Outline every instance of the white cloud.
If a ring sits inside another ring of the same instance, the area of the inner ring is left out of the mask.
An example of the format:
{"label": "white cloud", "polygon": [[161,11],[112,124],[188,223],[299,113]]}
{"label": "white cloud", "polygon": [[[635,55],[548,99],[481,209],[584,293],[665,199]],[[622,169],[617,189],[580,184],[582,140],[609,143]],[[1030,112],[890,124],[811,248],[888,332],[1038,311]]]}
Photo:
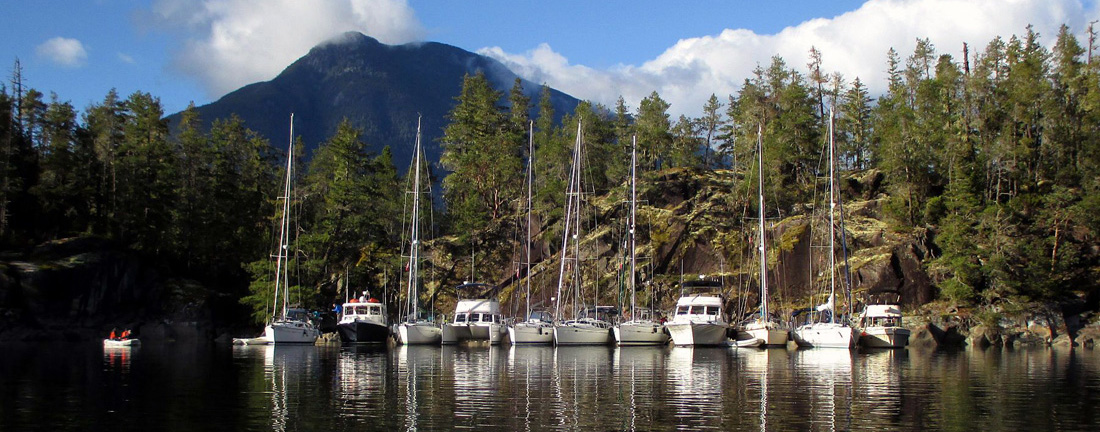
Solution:
{"label": "white cloud", "polygon": [[162,26],[181,29],[189,35],[175,58],[175,66],[186,74],[197,78],[214,98],[247,84],[271,79],[317,44],[349,31],[358,31],[389,44],[410,42],[419,38],[423,33],[422,27],[406,0],[158,0],[147,18]]}
{"label": "white cloud", "polygon": [[870,0],[858,9],[835,17],[814,19],[782,30],[775,34],[760,34],[744,29],[728,29],[716,35],[683,39],[655,58],[640,65],[621,65],[605,70],[570,64],[566,57],[544,44],[526,53],[510,54],[497,47],[484,48],[478,52],[498,59],[525,78],[554,87],[580,98],[593,100],[611,106],[621,94],[631,107],[654,90],[673,105],[669,110],[674,114],[698,115],[705,102],[713,92],[725,102],[725,96],[736,92],[758,64],[766,67],[777,54],[790,66],[805,72],[811,46],[822,52],[823,72],[841,72],[848,82],[859,76],[876,94],[886,87],[886,53],[893,46],[903,59],[911,53],[917,38],[929,38],[939,53],[949,53],[961,62],[963,42],[969,43],[971,55],[982,50],[994,38],[1023,34],[1030,23],[1041,36],[1041,42],[1050,48],[1061,24],[1067,24],[1084,44],[1082,35],[1089,22],[1100,17],[1095,4],[1088,7],[1076,0]]}
{"label": "white cloud", "polygon": [[128,64],[136,64],[135,59],[131,56],[124,53],[119,52],[118,54],[117,52],[117,58],[122,62]]}
{"label": "white cloud", "polygon": [[61,66],[71,68],[76,68],[84,65],[88,55],[82,43],[76,39],[60,37],[54,37],[44,42],[36,47],[36,54],[41,57]]}

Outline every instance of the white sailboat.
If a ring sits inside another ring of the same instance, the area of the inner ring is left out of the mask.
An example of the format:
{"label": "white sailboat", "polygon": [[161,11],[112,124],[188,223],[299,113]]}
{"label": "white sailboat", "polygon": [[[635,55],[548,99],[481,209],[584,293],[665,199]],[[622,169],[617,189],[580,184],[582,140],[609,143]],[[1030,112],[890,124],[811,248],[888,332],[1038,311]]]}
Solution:
{"label": "white sailboat", "polygon": [[[244,344],[280,344],[289,343],[314,344],[320,335],[320,331],[310,319],[309,314],[305,309],[289,307],[289,281],[288,260],[289,242],[291,227],[290,223],[294,151],[293,114],[291,114],[290,139],[287,156],[286,179],[283,191],[279,240],[278,248],[275,255],[276,269],[272,310],[272,321],[265,327],[264,334],[258,338],[242,339],[235,339],[233,343]],[[282,296],[280,302],[280,290]]]}
{"label": "white sailboat", "polygon": [[758,206],[759,210],[758,219],[758,242],[760,294],[760,300],[759,315],[754,319],[742,325],[740,330],[752,339],[759,339],[762,346],[783,346],[787,344],[789,329],[769,313],[768,301],[769,297],[769,290],[767,274],[767,254],[765,230],[765,202],[763,188],[762,127],[758,125],[758,195],[759,201]]}
{"label": "white sailboat", "polygon": [[669,335],[663,324],[653,320],[651,314],[643,316],[638,309],[635,284],[636,274],[636,257],[635,253],[636,241],[635,233],[636,225],[636,135],[632,143],[631,168],[631,188],[630,215],[628,232],[629,238],[630,261],[629,284],[628,288],[631,294],[631,308],[628,320],[614,327],[613,331],[617,345],[660,345],[667,344],[669,340]]}
{"label": "white sailboat", "polygon": [[513,344],[553,344],[553,323],[551,318],[544,312],[533,313],[531,305],[531,253],[532,219],[533,167],[533,121],[529,125],[529,157],[527,171],[527,232],[525,245],[526,263],[527,268],[525,290],[525,317],[523,321],[513,323],[507,328],[509,342]]}
{"label": "white sailboat", "polygon": [[420,184],[421,167],[420,120],[418,117],[418,123],[415,143],[413,184],[410,232],[410,252],[407,267],[408,275],[406,297],[402,312],[402,322],[395,327],[395,335],[397,343],[406,345],[415,344],[440,344],[442,339],[442,327],[430,317],[422,317],[419,313],[418,295],[419,245],[420,228],[419,223],[420,197],[421,193]]}
{"label": "white sailboat", "polygon": [[669,332],[673,343],[678,346],[713,346],[729,344],[727,333],[730,328],[724,309],[724,303],[721,293],[721,283],[714,281],[702,280],[681,283],[683,292],[677,302],[676,308],[673,312],[673,316],[665,325]]}
{"label": "white sailboat", "polygon": [[817,307],[817,312],[828,315],[828,322],[814,322],[798,327],[794,332],[796,343],[803,347],[830,348],[854,348],[857,335],[850,324],[843,320],[837,321],[836,304],[836,282],[835,231],[836,227],[835,214],[837,202],[836,198],[834,144],[833,135],[833,113],[830,112],[829,131],[829,178],[828,182],[829,194],[829,267],[830,295],[826,303]]}
{"label": "white sailboat", "polygon": [[[570,182],[568,188],[562,251],[556,301],[556,313],[554,329],[554,344],[559,345],[606,345],[612,342],[612,324],[605,319],[612,309],[606,309],[602,315],[598,306],[589,313],[582,313],[580,307],[582,303],[579,247],[580,237],[580,208],[582,201],[581,178],[583,174],[581,170],[582,134],[581,124],[578,120],[578,126]],[[565,283],[566,265],[569,260],[573,262],[572,282],[573,288],[573,320],[562,321],[562,289]],[[574,258],[568,258],[570,236],[574,239]]]}
{"label": "white sailboat", "polygon": [[[503,318],[500,312],[500,303],[496,297],[498,289],[494,286],[481,283],[467,283],[459,286],[455,289],[459,296],[452,321],[443,325],[442,334],[442,344],[454,344],[464,341],[481,341],[488,342],[493,345],[499,344],[505,332],[505,326]],[[470,298],[462,298],[463,293],[476,293]]]}

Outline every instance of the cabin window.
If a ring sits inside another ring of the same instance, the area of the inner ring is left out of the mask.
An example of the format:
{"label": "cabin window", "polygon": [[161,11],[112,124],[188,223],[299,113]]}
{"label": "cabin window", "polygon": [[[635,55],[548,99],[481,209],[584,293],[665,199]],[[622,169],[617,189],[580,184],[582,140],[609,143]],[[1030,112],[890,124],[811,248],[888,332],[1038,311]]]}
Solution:
{"label": "cabin window", "polygon": [[701,315],[706,314],[706,311],[707,307],[705,306],[693,306],[691,312],[692,314]]}
{"label": "cabin window", "polygon": [[688,306],[679,306],[677,310],[677,315],[685,315],[689,313],[690,307]]}
{"label": "cabin window", "polygon": [[716,306],[708,306],[707,308],[707,312],[705,312],[709,315],[718,315],[720,311],[720,308]]}
{"label": "cabin window", "polygon": [[462,322],[466,322],[467,318],[466,314],[457,314],[455,318],[455,322],[457,323]]}

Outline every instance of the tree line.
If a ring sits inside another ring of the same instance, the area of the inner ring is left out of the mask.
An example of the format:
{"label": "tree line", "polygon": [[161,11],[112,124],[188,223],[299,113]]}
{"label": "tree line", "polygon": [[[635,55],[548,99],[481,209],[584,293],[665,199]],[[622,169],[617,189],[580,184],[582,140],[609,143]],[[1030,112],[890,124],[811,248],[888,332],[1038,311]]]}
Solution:
{"label": "tree line", "polygon": [[776,55],[767,66],[758,66],[737,92],[723,100],[712,94],[698,118],[669,116],[670,105],[655,91],[629,110],[621,96],[613,108],[583,101],[556,126],[547,88],[543,87],[534,122],[534,155],[528,155],[525,131],[529,106],[518,80],[507,96],[494,90],[483,75],[467,76],[444,135],[442,165],[451,172],[443,181],[451,220],[464,232],[484,229],[506,213],[500,209],[521,199],[525,159],[535,161],[537,211],[549,220],[560,220],[577,121],[583,121],[587,163],[585,181],[592,193],[605,194],[626,180],[632,136],[637,136],[640,170],[721,170],[744,180],[736,192],[742,206],[754,205],[756,142],[762,132],[766,194],[777,216],[797,215],[813,197],[823,172],[830,117],[834,118],[837,161],[844,172],[880,171],[888,194],[882,200],[883,214],[898,231],[931,231],[934,242],[928,269],[944,297],[961,303],[985,303],[1005,298],[1049,299],[1096,287],[1095,270],[1099,254],[1094,244],[1100,223],[1100,63],[1092,58],[1097,43],[1091,26],[1084,45],[1063,25],[1049,49],[1039,43],[1040,36],[1029,26],[1024,35],[992,39],[981,52],[963,45],[961,59],[938,52],[929,39],[917,39],[913,53],[904,58],[892,48],[886,55],[887,91],[876,100],[862,80],[822,71],[822,54],[812,47],[804,75]]}
{"label": "tree line", "polygon": [[[621,96],[613,108],[584,101],[558,123],[545,85],[536,102],[528,99],[518,79],[509,92],[496,91],[482,73],[466,76],[441,138],[445,214],[437,223],[440,233],[466,236],[500,228],[501,221],[514,219],[525,196],[525,164],[534,161],[537,214],[547,223],[560,219],[577,123],[582,122],[586,146],[585,183],[594,195],[619,189],[628,174],[631,137],[637,136],[640,170],[715,170],[742,179],[736,194],[755,197],[755,148],[759,132],[764,143],[765,188],[771,215],[795,215],[813,198],[833,112],[838,159],[845,172],[879,170],[885,178],[884,214],[897,231],[928,230],[934,234],[934,256],[927,266],[945,297],[965,304],[1018,296],[1034,299],[1058,298],[1096,285],[1096,239],[1100,223],[1100,66],[1093,58],[1094,32],[1083,45],[1063,26],[1048,50],[1029,26],[1024,35],[995,39],[974,54],[964,45],[961,59],[938,52],[928,39],[919,39],[912,54],[886,53],[888,80],[886,93],[874,99],[863,80],[822,71],[822,54],[812,48],[805,75],[777,56],[754,70],[735,95],[709,97],[698,118],[669,115],[670,105],[655,91],[630,108]],[[183,112],[172,134],[158,98],[140,91],[123,98],[114,91],[79,113],[70,103],[23,86],[18,65],[9,86],[0,89],[0,238],[8,248],[75,236],[102,236],[156,258],[173,272],[202,281],[214,291],[242,298],[262,321],[270,299],[271,261],[283,162],[287,156],[298,159],[294,198],[296,292],[307,306],[324,307],[351,287],[378,287],[399,268],[405,183],[388,148],[374,154],[347,120],[310,156],[284,153],[282,144],[257,135],[237,118],[219,119],[204,131],[192,106]],[[534,155],[528,154],[528,128],[534,126]],[[545,235],[560,235],[560,228],[550,228]]]}

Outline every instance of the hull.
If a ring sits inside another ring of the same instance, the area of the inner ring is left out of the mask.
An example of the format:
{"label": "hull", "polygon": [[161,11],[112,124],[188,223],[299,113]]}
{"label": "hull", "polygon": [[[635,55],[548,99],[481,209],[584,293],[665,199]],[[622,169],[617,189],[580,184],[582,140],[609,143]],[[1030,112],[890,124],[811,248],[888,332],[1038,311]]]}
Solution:
{"label": "hull", "polygon": [[390,335],[390,331],[388,327],[375,323],[357,321],[353,322],[341,323],[337,327],[341,340],[345,342],[358,343],[382,343],[386,341]]}
{"label": "hull", "polygon": [[637,322],[627,322],[614,327],[613,331],[617,344],[621,346],[638,345],[662,345],[667,344],[670,338],[668,333],[662,324],[654,322],[639,321]]}
{"label": "hull", "polygon": [[496,323],[492,323],[488,325],[466,324],[444,324],[442,331],[442,344],[452,344],[459,343],[463,341],[483,341],[492,344],[498,344],[502,338],[504,331],[504,326]]}
{"label": "hull", "polygon": [[741,331],[753,338],[762,340],[762,346],[786,346],[788,339],[788,331],[784,329],[774,328],[747,328]]}
{"label": "hull", "polygon": [[802,347],[825,348],[840,348],[849,349],[854,346],[855,336],[852,327],[841,324],[819,323],[802,326],[794,331],[796,343]]}
{"label": "hull", "polygon": [[402,323],[397,326],[397,343],[407,345],[432,344],[440,344],[442,339],[442,329],[434,324],[426,323]]}
{"label": "hull", "polygon": [[508,338],[510,342],[515,345],[538,344],[552,344],[554,341],[554,327],[548,323],[530,323],[524,322],[508,327]]}
{"label": "hull", "polygon": [[103,345],[105,348],[124,347],[129,347],[140,346],[140,341],[137,339],[126,339],[122,340],[110,339],[103,339]]}
{"label": "hull", "polygon": [[555,345],[609,345],[612,341],[612,337],[610,329],[597,326],[587,325],[575,325],[566,324],[555,326],[553,330]]}
{"label": "hull", "polygon": [[680,346],[714,346],[726,344],[728,340],[727,335],[728,326],[723,324],[713,323],[670,323],[665,324],[671,336],[673,344]]}
{"label": "hull", "polygon": [[278,321],[267,326],[263,338],[270,341],[275,344],[314,344],[320,335],[319,330],[309,324],[299,321]]}
{"label": "hull", "polygon": [[907,346],[910,333],[908,329],[896,327],[869,327],[861,333],[859,341],[861,345],[868,347],[879,348],[903,348]]}

